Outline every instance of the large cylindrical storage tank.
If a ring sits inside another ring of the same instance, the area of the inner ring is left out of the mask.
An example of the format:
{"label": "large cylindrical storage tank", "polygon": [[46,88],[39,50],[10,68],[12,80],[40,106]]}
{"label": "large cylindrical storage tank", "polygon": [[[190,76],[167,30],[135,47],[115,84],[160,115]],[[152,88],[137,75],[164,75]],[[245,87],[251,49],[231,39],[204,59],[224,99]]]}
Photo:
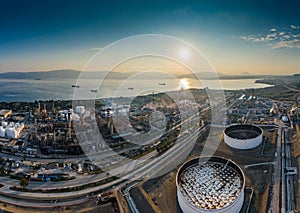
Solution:
{"label": "large cylindrical storage tank", "polygon": [[183,213],[239,213],[243,205],[244,199],[245,178],[242,169],[235,163],[231,160],[219,157],[199,157],[188,161],[182,165],[178,171],[176,178],[177,194],[178,202]]}
{"label": "large cylindrical storage tank", "polygon": [[262,128],[259,127],[255,125],[245,124],[236,124],[238,125],[233,125],[226,128],[225,127],[224,134],[224,142],[229,146],[233,148],[240,149],[250,149],[254,148],[258,146],[262,143],[263,132]]}
{"label": "large cylindrical storage tank", "polygon": [[5,137],[5,128],[4,130],[3,126],[0,126],[0,137]]}

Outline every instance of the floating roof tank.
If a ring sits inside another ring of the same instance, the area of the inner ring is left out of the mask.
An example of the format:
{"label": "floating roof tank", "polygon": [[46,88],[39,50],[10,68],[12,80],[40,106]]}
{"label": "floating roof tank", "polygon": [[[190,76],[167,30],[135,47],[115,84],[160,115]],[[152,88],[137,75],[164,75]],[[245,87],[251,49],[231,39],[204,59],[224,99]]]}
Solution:
{"label": "floating roof tank", "polygon": [[233,148],[240,149],[250,149],[254,148],[258,146],[262,143],[263,129],[255,125],[247,124],[238,124],[236,125],[232,125],[228,127],[224,130],[224,142],[229,146]]}

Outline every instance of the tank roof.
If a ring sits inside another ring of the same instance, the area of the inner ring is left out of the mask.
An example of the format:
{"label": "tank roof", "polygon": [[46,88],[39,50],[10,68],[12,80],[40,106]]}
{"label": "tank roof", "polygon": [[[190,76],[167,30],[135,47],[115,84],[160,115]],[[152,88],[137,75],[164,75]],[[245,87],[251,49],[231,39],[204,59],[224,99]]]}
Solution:
{"label": "tank roof", "polygon": [[234,201],[240,194],[243,189],[244,185],[244,177],[242,172],[238,166],[234,163],[232,161],[221,158],[223,160],[212,161],[210,160],[201,162],[201,160],[196,163],[190,163],[189,161],[187,165],[180,169],[177,179],[179,187],[183,195],[186,199],[190,203],[198,208],[208,210],[220,209],[224,208],[234,202]]}
{"label": "tank roof", "polygon": [[263,130],[259,127],[254,125],[244,124],[240,124],[238,125],[234,125],[227,127],[224,131],[225,134],[232,138],[243,140],[254,138],[255,138],[262,134]]}

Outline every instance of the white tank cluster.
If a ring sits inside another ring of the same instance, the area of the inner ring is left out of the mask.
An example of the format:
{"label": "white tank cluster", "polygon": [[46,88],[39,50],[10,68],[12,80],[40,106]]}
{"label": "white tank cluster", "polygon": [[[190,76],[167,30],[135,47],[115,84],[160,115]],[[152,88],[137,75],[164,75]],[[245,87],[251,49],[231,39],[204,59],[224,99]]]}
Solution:
{"label": "white tank cluster", "polygon": [[80,114],[84,114],[85,112],[85,106],[76,106],[75,108],[75,112]]}
{"label": "white tank cluster", "polygon": [[73,110],[74,109],[65,109],[67,110],[62,110],[58,111],[59,117],[59,118],[63,119],[68,120],[68,113],[70,113],[70,120],[79,121],[80,117],[79,119],[79,115],[74,113]]}
{"label": "white tank cluster", "polygon": [[5,128],[2,126],[0,126],[0,137],[5,137]]}
{"label": "white tank cluster", "polygon": [[218,157],[202,157],[198,158],[195,158],[182,165],[178,171],[176,178],[177,194],[178,202],[183,213],[214,213],[212,212],[221,213],[239,213],[242,207],[244,200],[244,194],[245,180],[244,173],[238,165],[230,160]]}
{"label": "white tank cluster", "polygon": [[129,109],[128,108],[126,109],[118,109],[118,115],[122,117],[124,117],[129,113]]}
{"label": "white tank cluster", "polygon": [[92,113],[85,108],[85,106],[75,106],[75,109],[73,113],[73,109],[69,109],[71,110],[71,120],[78,121],[80,120],[80,117],[85,118],[90,118],[94,120],[95,120],[95,115],[96,114]]}
{"label": "white tank cluster", "polygon": [[224,142],[229,146],[233,148],[245,150],[246,149],[250,149],[254,148],[258,146],[262,143],[263,132],[262,128],[259,127],[255,125],[247,124],[236,124],[238,125],[234,125],[227,127],[224,131]]}
{"label": "white tank cluster", "polygon": [[115,103],[111,105],[102,106],[101,109],[100,114],[105,117],[109,116],[108,115],[108,111],[109,109],[109,114],[110,116],[115,115],[117,117],[124,117],[128,115],[129,113],[130,105],[116,104]]}
{"label": "white tank cluster", "polygon": [[0,137],[17,138],[21,135],[20,134],[24,128],[24,124],[22,123],[12,123],[14,122],[9,123],[2,121],[0,128]]}

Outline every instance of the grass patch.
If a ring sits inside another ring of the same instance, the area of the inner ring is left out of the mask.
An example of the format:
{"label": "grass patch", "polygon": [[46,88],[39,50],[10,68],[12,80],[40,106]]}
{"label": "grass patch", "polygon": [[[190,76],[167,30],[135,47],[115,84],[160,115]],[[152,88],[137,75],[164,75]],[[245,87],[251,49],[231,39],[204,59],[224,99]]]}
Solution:
{"label": "grass patch", "polygon": [[99,186],[115,180],[119,178],[117,177],[111,177],[95,182],[86,184],[74,187],[68,187],[52,189],[31,189],[19,187],[15,186],[9,188],[12,190],[25,192],[38,193],[57,193],[70,192],[83,190],[87,188]]}

